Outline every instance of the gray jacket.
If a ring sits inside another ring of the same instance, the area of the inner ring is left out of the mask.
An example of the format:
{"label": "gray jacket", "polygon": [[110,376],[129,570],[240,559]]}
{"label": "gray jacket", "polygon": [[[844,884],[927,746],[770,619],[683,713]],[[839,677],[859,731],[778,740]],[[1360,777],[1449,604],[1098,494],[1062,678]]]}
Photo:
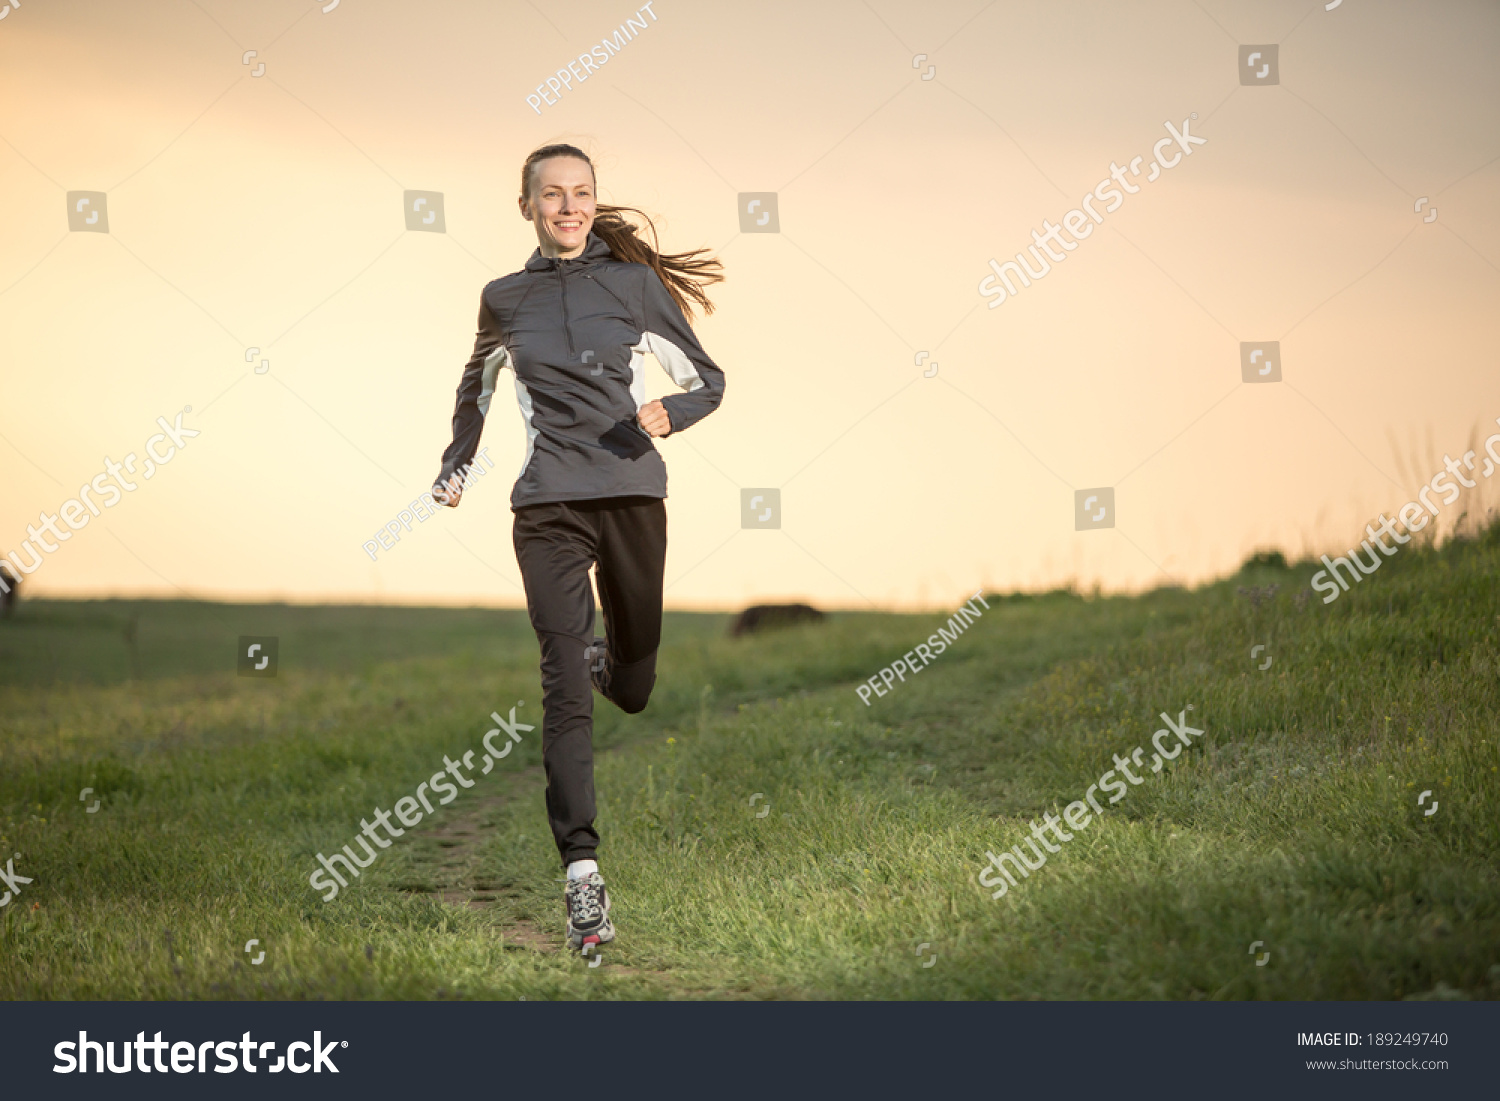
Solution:
{"label": "gray jacket", "polygon": [[474,350],[461,375],[452,423],[453,439],[443,454],[439,482],[473,460],[501,368],[511,367],[528,439],[525,459],[511,496],[511,509],[548,502],[619,496],[666,497],[666,468],[650,437],[635,420],[644,400],[643,353],[650,352],[684,392],[663,398],[673,433],[689,427],[718,407],[724,391],[724,374],[702,348],[683,314],[654,270],[647,265],[615,261],[603,240],[590,231],[584,251],[575,259],[546,258],[536,249],[522,270],[491,282],[483,288]]}

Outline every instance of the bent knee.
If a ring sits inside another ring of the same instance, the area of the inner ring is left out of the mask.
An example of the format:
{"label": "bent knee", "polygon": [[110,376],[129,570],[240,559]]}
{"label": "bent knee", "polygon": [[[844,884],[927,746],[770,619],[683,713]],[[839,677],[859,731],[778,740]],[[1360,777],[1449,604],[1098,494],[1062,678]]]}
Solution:
{"label": "bent knee", "polygon": [[629,714],[637,714],[644,710],[649,702],[650,690],[625,695],[614,701],[621,710]]}
{"label": "bent knee", "polygon": [[649,701],[655,681],[655,675],[641,684],[642,678],[626,679],[622,682],[621,678],[616,677],[611,684],[610,699],[623,711],[629,714],[637,714],[645,709]]}

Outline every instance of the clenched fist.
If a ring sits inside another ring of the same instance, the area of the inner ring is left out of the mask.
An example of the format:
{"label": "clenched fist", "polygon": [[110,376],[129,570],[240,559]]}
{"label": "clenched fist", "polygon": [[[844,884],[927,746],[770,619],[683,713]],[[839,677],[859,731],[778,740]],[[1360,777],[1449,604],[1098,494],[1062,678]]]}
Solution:
{"label": "clenched fist", "polygon": [[457,507],[463,492],[463,488],[459,477],[456,472],[446,483],[435,483],[431,489],[431,495],[437,503],[450,507]]}
{"label": "clenched fist", "polygon": [[661,437],[669,434],[672,430],[670,418],[661,400],[654,400],[641,407],[638,412],[637,420],[643,430],[653,437]]}

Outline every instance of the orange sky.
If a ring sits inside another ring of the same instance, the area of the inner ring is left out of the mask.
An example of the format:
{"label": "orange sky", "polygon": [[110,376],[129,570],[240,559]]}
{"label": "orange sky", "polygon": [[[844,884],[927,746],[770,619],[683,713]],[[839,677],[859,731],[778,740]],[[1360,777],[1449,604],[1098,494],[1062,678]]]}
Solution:
{"label": "orange sky", "polygon": [[[635,14],[632,5],[345,2],[328,11],[300,0],[124,4],[29,0],[0,22],[0,371],[0,550],[16,550],[32,525],[181,411],[196,436],[170,462],[47,557],[28,581],[33,595],[151,594],[253,599],[520,603],[507,500],[525,442],[507,377],[483,438],[498,471],[372,563],[360,547],[435,475],[483,284],[520,267],[537,243],[514,206],[521,161],[538,144],[571,140],[595,156],[602,199],[650,211],[670,252],[707,245],[726,267],[698,336],[728,377],[721,410],[661,447],[670,471],[668,605],[729,608],[760,599],[808,599],[830,607],[947,608],[979,588],[1188,584],[1231,569],[1255,547],[1343,549],[1380,509],[1388,512],[1500,417],[1499,341],[1500,11],[1492,4],[1260,3],[652,3],[653,21],[593,75],[536,112],[525,97]],[[1107,177],[1193,115],[1204,145],[1121,204],[1048,275],[991,310],[978,283]],[[1239,343],[1280,340],[1283,383],[1243,384]],[[1074,490],[1115,487],[1115,529],[1076,532]],[[741,529],[740,488],[780,488],[781,529]],[[69,232],[66,198],[69,191],[105,192],[109,233]],[[442,192],[446,234],[404,229],[404,190]],[[1240,86],[1239,44],[1277,44],[1279,85]],[[775,192],[780,233],[740,233],[739,193]],[[666,376],[650,364],[650,397],[669,392]]]}

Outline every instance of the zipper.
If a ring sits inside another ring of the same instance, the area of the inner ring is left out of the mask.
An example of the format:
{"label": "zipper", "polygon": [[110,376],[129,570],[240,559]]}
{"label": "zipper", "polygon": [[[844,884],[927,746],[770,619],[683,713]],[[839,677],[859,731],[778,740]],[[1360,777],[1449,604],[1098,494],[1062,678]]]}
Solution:
{"label": "zipper", "polygon": [[574,353],[574,346],[571,338],[566,299],[566,286],[564,274],[564,265],[568,264],[567,258],[557,260],[557,268],[562,307],[565,335],[570,358]]}

